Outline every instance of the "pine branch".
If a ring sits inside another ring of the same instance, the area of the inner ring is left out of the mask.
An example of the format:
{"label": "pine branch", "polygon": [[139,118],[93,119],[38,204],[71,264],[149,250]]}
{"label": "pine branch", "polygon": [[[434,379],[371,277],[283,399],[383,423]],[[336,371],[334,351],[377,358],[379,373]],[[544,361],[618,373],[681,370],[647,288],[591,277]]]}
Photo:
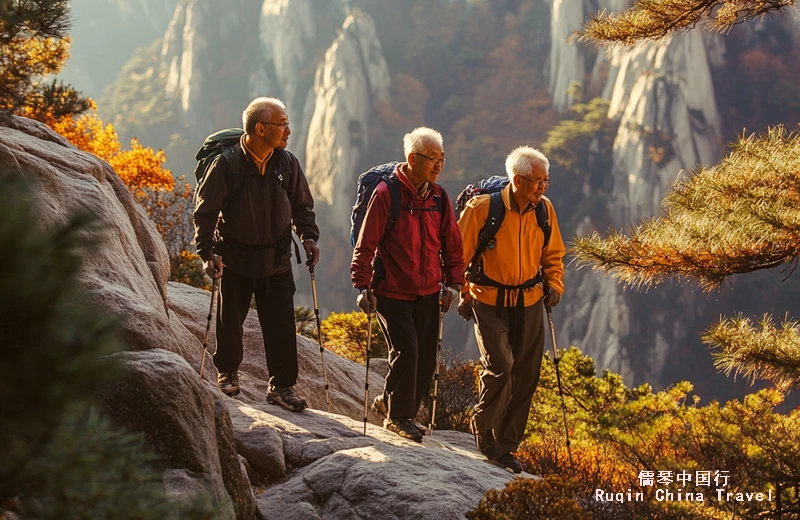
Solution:
{"label": "pine branch", "polygon": [[741,316],[725,319],[703,334],[703,341],[720,351],[713,353],[716,367],[727,375],[743,376],[752,382],[756,379],[769,380],[783,391],[800,387],[800,323],[786,319],[780,327],[776,327],[771,317],[766,314],[755,327],[749,319]]}
{"label": "pine branch", "polygon": [[604,240],[596,233],[587,238],[578,238],[573,248],[579,266],[588,265],[615,275],[626,284],[639,287],[657,284],[670,277],[699,281],[704,290],[715,289],[727,276],[767,269],[797,259],[800,254],[800,138],[796,133],[787,134],[781,126],[771,129],[763,136],[742,137],[733,147],[733,151],[716,167],[698,169],[685,184],[676,185],[664,201],[667,216],[651,220],[633,229],[629,236],[615,232]]}
{"label": "pine branch", "polygon": [[584,31],[577,34],[578,39],[585,42],[612,43],[630,45],[646,40],[659,41],[676,32],[683,32],[693,28],[700,22],[705,22],[706,29],[717,32],[725,32],[731,29],[734,25],[769,14],[794,5],[795,0],[637,0],[631,7],[620,13],[600,12],[585,25]]}

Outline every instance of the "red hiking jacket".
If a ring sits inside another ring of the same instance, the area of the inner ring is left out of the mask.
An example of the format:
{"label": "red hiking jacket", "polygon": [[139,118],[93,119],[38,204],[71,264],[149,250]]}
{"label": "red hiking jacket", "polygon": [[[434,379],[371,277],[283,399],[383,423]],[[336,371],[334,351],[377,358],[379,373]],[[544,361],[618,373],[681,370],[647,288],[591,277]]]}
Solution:
{"label": "red hiking jacket", "polygon": [[[401,209],[399,217],[385,236],[391,202],[388,186],[383,182],[378,185],[369,203],[355,247],[351,265],[351,278],[354,288],[372,286],[376,295],[403,300],[412,300],[439,292],[439,282],[444,281],[446,285],[465,284],[461,235],[449,197],[438,184],[431,184],[424,198],[418,197],[415,189],[402,171],[405,167],[405,163],[399,163],[395,172],[401,182]],[[373,259],[382,263],[385,276],[378,276],[379,280],[373,280]],[[437,207],[435,197],[441,199],[441,211]]]}

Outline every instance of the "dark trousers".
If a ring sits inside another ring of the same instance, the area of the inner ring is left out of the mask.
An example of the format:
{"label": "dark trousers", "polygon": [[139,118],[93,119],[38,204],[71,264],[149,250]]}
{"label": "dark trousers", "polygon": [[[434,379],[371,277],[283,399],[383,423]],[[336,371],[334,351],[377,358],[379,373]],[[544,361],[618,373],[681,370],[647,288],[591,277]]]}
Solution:
{"label": "dark trousers", "polygon": [[214,356],[214,363],[220,373],[237,371],[243,359],[243,325],[249,311],[251,299],[255,295],[258,316],[263,336],[267,365],[270,376],[270,384],[279,387],[295,386],[298,374],[298,367],[293,298],[295,287],[292,271],[264,278],[251,278],[225,268],[221,279],[218,299],[216,335],[217,341],[217,350]]}
{"label": "dark trousers", "polygon": [[400,300],[377,296],[377,308],[380,326],[387,340],[389,351],[389,371],[386,377],[384,393],[388,409],[388,417],[394,420],[413,419],[416,415],[427,387],[435,371],[439,309],[438,293],[411,301]]}
{"label": "dark trousers", "polygon": [[523,439],[533,396],[539,381],[545,339],[542,299],[534,305],[523,309],[503,308],[497,317],[497,307],[473,301],[476,339],[481,353],[481,364],[479,402],[475,408],[474,419],[479,431],[492,431],[499,453],[515,452]]}

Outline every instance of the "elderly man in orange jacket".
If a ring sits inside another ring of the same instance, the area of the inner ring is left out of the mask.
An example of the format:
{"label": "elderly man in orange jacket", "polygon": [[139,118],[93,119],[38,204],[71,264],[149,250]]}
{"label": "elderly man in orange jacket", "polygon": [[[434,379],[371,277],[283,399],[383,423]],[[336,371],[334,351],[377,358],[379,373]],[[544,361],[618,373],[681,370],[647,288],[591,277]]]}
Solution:
{"label": "elderly man in orange jacket", "polygon": [[[521,473],[521,465],[513,454],[523,439],[533,395],[538,383],[543,356],[545,330],[543,314],[543,299],[550,305],[557,305],[564,290],[563,279],[565,249],[553,206],[544,193],[549,184],[549,161],[541,152],[529,147],[520,147],[511,152],[506,161],[506,169],[510,182],[501,192],[505,215],[496,235],[481,255],[482,270],[470,265],[458,309],[459,314],[466,319],[476,318],[475,331],[481,355],[480,395],[471,424],[478,449],[493,463],[517,473]],[[479,195],[469,201],[458,222],[463,239],[463,257],[466,265],[472,261],[478,245],[478,236],[489,215],[490,195]],[[536,209],[538,204],[545,204],[551,229],[550,237],[545,245],[545,234],[538,224]],[[544,297],[544,283],[550,288]]]}

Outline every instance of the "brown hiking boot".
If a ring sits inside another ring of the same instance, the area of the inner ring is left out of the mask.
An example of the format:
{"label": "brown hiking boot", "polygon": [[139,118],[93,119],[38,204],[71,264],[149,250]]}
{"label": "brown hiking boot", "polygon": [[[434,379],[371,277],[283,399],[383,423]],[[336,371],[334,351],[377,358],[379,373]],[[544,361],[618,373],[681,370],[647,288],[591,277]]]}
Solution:
{"label": "brown hiking boot", "polygon": [[234,397],[240,393],[240,389],[238,377],[238,372],[234,371],[235,372],[222,372],[218,374],[218,387],[226,396]]}
{"label": "brown hiking boot", "polygon": [[422,443],[423,436],[419,429],[414,424],[410,419],[403,419],[395,420],[386,418],[384,421],[384,428],[395,433],[400,436],[418,443]]}
{"label": "brown hiking boot", "polygon": [[307,406],[306,400],[298,396],[294,391],[293,387],[277,387],[270,385],[267,396],[267,402],[270,404],[276,404],[287,410],[295,412],[299,412],[308,407]]}

